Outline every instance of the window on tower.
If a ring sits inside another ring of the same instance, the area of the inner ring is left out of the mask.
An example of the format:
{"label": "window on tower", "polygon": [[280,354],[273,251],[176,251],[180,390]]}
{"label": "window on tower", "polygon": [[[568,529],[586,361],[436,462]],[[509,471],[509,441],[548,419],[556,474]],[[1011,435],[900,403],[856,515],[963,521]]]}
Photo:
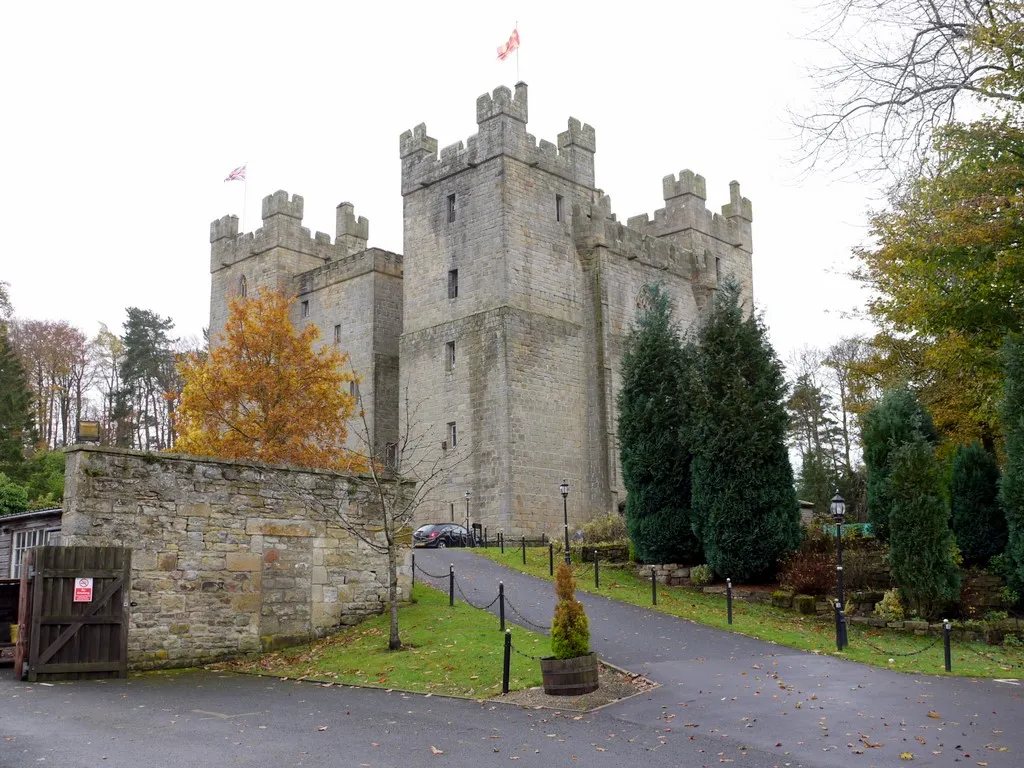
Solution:
{"label": "window on tower", "polygon": [[447,222],[454,222],[456,217],[456,196],[454,193],[447,196]]}
{"label": "window on tower", "polygon": [[449,373],[453,372],[455,368],[456,354],[456,346],[454,341],[446,342],[445,357],[445,370]]}
{"label": "window on tower", "polygon": [[449,270],[448,277],[448,298],[453,299],[458,298],[458,269]]}
{"label": "window on tower", "polygon": [[564,221],[564,216],[563,197],[560,195],[555,195],[555,207],[556,221],[560,222]]}

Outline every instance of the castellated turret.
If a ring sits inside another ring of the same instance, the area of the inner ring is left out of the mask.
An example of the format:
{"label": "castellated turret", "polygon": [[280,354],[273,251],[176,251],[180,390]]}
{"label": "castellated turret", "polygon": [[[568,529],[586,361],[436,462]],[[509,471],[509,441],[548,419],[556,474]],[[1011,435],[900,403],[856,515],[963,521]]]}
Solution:
{"label": "castellated turret", "polygon": [[[384,452],[406,435],[411,439],[402,464],[428,466],[447,456],[455,467],[419,510],[418,523],[456,520],[512,535],[562,534],[562,510],[557,486],[567,479],[570,526],[578,529],[589,517],[618,510],[625,497],[619,462],[616,406],[624,338],[647,303],[651,285],[662,284],[673,300],[676,318],[686,331],[695,328],[716,290],[730,276],[739,282],[747,306],[752,305],[752,205],[733,181],[719,213],[708,208],[705,178],[688,169],[662,179],[663,208],[620,221],[595,176],[596,130],[573,116],[552,141],[529,134],[528,86],[523,82],[480,95],[475,104],[476,134],[441,147],[423,122],[399,135],[404,256],[368,247],[369,225],[348,202],[337,206],[335,239],[302,227],[303,199],[280,191],[264,199],[262,228],[240,235],[237,217],[228,216],[211,223],[211,329],[223,328],[228,296],[264,285],[284,285],[297,296],[294,321],[317,323],[325,343],[338,343],[362,375],[361,394]],[[400,434],[399,423],[412,425],[409,435]]]}
{"label": "castellated turret", "polygon": [[[368,246],[369,222],[364,216],[356,217],[354,206],[346,201],[337,206],[334,243],[328,234],[303,228],[304,198],[279,190],[262,200],[262,227],[253,232],[239,234],[238,217],[228,215],[210,224],[212,290],[211,295],[210,337],[213,345],[228,320],[228,303],[233,296],[255,295],[260,288],[281,289],[296,298],[291,317],[296,325],[316,324],[320,334],[320,344],[334,344],[350,355],[350,363],[360,377],[359,392],[368,413],[374,447],[382,452],[397,442],[398,339],[401,328],[401,304],[402,256]],[[358,438],[350,428],[350,442],[355,448]]]}

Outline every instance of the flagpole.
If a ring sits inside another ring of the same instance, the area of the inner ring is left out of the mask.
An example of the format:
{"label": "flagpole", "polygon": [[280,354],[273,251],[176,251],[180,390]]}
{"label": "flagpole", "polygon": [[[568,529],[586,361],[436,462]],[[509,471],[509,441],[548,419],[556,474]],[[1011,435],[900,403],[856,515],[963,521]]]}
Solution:
{"label": "flagpole", "polygon": [[[517,79],[516,77],[517,84],[520,80],[519,59],[519,47],[517,44],[516,51],[517,73]],[[516,20],[515,25],[515,30],[518,35],[518,20]]]}
{"label": "flagpole", "polygon": [[241,228],[241,233],[245,234],[245,219],[247,199],[247,178],[248,174],[247,169],[247,160],[244,166],[246,170],[245,178],[243,180],[243,202]]}

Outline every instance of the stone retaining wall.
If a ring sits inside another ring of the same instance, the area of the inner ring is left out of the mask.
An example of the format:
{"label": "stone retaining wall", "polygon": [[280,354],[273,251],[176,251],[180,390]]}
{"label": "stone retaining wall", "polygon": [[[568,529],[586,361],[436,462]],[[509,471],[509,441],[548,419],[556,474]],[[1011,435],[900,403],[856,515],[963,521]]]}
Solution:
{"label": "stone retaining wall", "polygon": [[[374,520],[374,506],[365,492],[355,490],[350,477],[330,472],[78,445],[68,450],[62,531],[63,545],[122,546],[132,548],[131,618],[129,628],[129,664],[136,669],[185,666],[306,641],[384,610],[388,598],[387,559],[349,532],[307,509],[323,510],[332,504],[347,510],[349,519]],[[407,554],[400,565],[400,599],[408,599],[412,579]],[[382,534],[367,524],[363,533],[382,541]]]}

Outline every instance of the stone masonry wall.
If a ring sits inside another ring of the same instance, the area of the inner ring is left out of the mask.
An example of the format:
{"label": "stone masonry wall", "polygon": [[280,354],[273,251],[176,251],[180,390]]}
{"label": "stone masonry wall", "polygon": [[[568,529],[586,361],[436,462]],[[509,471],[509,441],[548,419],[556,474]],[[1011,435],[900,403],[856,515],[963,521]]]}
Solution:
{"label": "stone masonry wall", "polygon": [[[345,529],[324,521],[322,510],[332,506],[347,510],[348,519],[374,520],[374,506],[365,492],[353,490],[352,478],[330,472],[78,445],[68,451],[62,534],[63,545],[122,546],[132,548],[131,618],[129,628],[129,664],[136,669],[185,666],[302,642],[383,611],[388,599],[387,560]],[[408,599],[412,576],[404,558],[399,570],[400,600]],[[365,532],[378,536],[368,522]]]}

